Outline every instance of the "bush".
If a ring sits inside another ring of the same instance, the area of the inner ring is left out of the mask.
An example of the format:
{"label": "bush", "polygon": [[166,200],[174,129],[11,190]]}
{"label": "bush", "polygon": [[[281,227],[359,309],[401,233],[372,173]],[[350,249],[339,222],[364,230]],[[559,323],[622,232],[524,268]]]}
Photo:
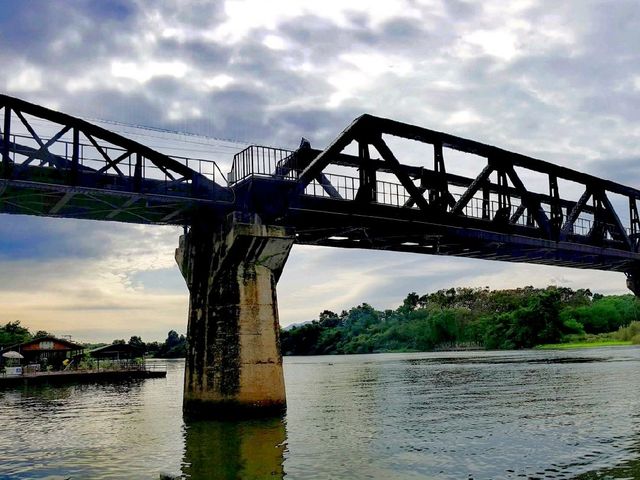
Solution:
{"label": "bush", "polygon": [[626,327],[620,327],[615,335],[618,340],[629,341],[629,340],[633,341],[633,338],[640,335],[640,321],[633,321]]}
{"label": "bush", "polygon": [[563,329],[566,334],[585,335],[585,330],[583,324],[582,324],[573,318],[569,317],[563,321]]}

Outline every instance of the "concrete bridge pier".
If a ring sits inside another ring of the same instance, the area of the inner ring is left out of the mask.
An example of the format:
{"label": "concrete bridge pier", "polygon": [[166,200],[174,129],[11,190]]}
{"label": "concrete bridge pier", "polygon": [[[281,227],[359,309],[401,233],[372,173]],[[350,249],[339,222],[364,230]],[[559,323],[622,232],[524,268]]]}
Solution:
{"label": "concrete bridge pier", "polygon": [[627,288],[633,292],[636,297],[640,297],[640,271],[639,267],[634,269],[626,272],[627,277],[626,282]]}
{"label": "concrete bridge pier", "polygon": [[176,259],[190,291],[188,330],[188,346],[185,371],[183,412],[190,416],[219,417],[240,417],[269,415],[283,410],[286,405],[285,389],[279,339],[279,330],[276,285],[295,239],[292,231],[283,227],[262,225],[256,215],[249,220],[234,212],[221,229],[214,231],[203,222],[194,224],[186,234],[181,237]]}

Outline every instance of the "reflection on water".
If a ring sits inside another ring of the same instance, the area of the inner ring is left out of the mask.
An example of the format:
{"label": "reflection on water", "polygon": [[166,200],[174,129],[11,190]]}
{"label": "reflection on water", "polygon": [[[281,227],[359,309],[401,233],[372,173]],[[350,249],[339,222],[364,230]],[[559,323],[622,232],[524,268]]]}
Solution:
{"label": "reflection on water", "polygon": [[338,479],[511,479],[520,478],[577,479],[582,480],[640,478],[640,347],[572,352],[482,352],[286,358],[284,367],[289,406],[285,418],[242,422],[184,421],[181,413],[183,361],[169,361],[167,378],[130,382],[0,390],[0,479],[84,478],[135,479],[181,478],[200,479],[283,479]]}
{"label": "reflection on water", "polygon": [[185,434],[185,456],[182,470],[186,478],[219,480],[254,479],[280,479],[284,477],[283,465],[286,434],[282,417],[266,420],[255,420],[243,422],[200,421],[187,423]]}

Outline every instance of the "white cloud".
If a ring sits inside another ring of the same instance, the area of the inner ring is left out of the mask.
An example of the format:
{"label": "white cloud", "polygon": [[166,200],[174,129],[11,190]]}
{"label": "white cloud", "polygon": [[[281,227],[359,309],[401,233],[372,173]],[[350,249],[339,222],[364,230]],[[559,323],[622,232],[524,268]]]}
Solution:
{"label": "white cloud", "polygon": [[286,41],[282,37],[272,34],[268,34],[265,38],[263,42],[267,47],[273,50],[284,50],[286,47]]}
{"label": "white cloud", "polygon": [[[512,59],[518,53],[517,41],[515,35],[507,31],[499,30],[480,30],[469,33],[465,38],[466,41],[480,48],[482,52],[506,60]],[[472,55],[471,51],[468,55]]]}
{"label": "white cloud", "polygon": [[234,79],[230,76],[225,74],[221,74],[213,77],[204,81],[205,85],[211,88],[216,88],[223,89],[232,83]]}
{"label": "white cloud", "polygon": [[253,30],[264,28],[270,30],[277,30],[278,24],[286,20],[312,15],[332,21],[342,28],[348,28],[352,26],[349,14],[354,12],[365,13],[374,27],[390,18],[421,18],[421,13],[420,9],[405,1],[385,2],[371,2],[364,0],[352,0],[345,2],[338,0],[328,0],[321,2],[310,0],[273,0],[269,2],[258,0],[246,0],[238,1],[232,0],[225,3],[226,20],[216,28],[211,38],[217,41],[229,43],[235,43],[250,35]]}
{"label": "white cloud", "polygon": [[140,62],[124,61],[115,60],[111,64],[111,72],[114,77],[130,79],[140,83],[144,83],[157,76],[168,76],[176,78],[183,78],[187,73],[189,68],[185,63],[178,61],[163,62],[159,61],[144,61]]}
{"label": "white cloud", "polygon": [[33,66],[25,65],[20,68],[16,68],[15,72],[13,72],[13,76],[7,81],[7,90],[14,91],[20,93],[35,92],[41,89],[43,85],[42,78],[42,74],[41,70]]}
{"label": "white cloud", "polygon": [[452,113],[449,117],[446,122],[447,124],[452,125],[467,124],[472,123],[481,124],[484,119],[480,116],[474,112],[469,110],[460,110]]}

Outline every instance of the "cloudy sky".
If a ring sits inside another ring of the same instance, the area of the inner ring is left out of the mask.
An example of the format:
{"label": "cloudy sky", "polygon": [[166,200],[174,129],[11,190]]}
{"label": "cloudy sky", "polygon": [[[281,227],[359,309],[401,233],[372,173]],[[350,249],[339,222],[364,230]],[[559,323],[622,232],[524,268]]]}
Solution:
{"label": "cloudy sky", "polygon": [[[233,153],[251,142],[293,149],[303,135],[322,148],[355,117],[367,112],[482,141],[632,185],[640,186],[640,7],[636,1],[506,1],[418,0],[373,2],[361,0],[139,1],[0,0],[0,91],[84,118],[110,120],[110,127],[150,146],[205,156],[227,165]],[[0,323],[18,319],[33,330],[44,329],[80,340],[110,340],[138,334],[146,340],[163,339],[169,329],[186,332],[187,292],[172,257],[181,229],[0,215]],[[278,289],[282,325],[309,320],[325,308],[337,311],[366,301],[379,308],[396,307],[410,290],[424,293],[451,286],[488,286],[496,288],[554,284],[609,293],[625,293],[623,274],[439,257],[295,246]],[[139,125],[197,135],[172,134],[126,126]]]}

